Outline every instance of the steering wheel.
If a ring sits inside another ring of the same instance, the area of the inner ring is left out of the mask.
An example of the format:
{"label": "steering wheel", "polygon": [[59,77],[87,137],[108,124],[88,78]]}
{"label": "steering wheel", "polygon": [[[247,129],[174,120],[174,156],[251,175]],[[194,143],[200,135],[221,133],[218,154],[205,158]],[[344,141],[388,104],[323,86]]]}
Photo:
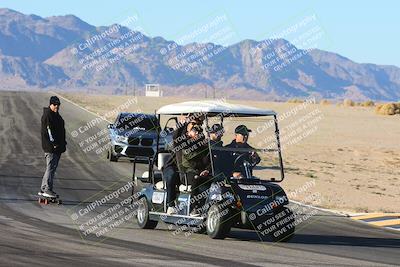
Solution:
{"label": "steering wheel", "polygon": [[[255,167],[257,164],[252,157],[253,156],[249,153],[244,153],[240,155],[235,159],[234,164],[235,167],[237,165],[235,164],[241,163],[242,166],[243,163],[238,160],[240,160],[244,161],[244,160],[247,160],[250,165],[252,166],[250,167]],[[244,158],[246,156],[248,157],[245,159]]]}
{"label": "steering wheel", "polygon": [[236,170],[236,166],[242,166],[244,161],[247,160],[247,161],[249,160],[244,157],[248,156],[248,153],[244,153],[240,155],[234,160],[234,162],[233,166]]}

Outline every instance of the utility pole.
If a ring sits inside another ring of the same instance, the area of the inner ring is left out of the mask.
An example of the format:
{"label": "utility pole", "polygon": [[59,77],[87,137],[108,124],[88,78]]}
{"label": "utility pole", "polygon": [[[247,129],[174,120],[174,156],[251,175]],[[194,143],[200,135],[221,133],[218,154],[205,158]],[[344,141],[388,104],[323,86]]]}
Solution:
{"label": "utility pole", "polygon": [[212,85],[213,91],[213,99],[217,98],[216,97],[216,88],[213,86]]}
{"label": "utility pole", "polygon": [[133,80],[133,96],[136,96],[136,85],[135,87],[136,82],[137,81]]}

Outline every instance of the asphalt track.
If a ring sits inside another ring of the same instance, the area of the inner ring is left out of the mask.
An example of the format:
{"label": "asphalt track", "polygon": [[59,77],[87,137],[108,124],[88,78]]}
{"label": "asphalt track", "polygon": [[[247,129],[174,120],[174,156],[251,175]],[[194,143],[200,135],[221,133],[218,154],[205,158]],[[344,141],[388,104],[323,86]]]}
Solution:
{"label": "asphalt track", "polygon": [[[70,133],[95,118],[95,116],[63,100],[60,112],[66,121],[68,149],[62,157],[55,182],[55,189],[62,197],[64,204],[59,206],[55,205],[42,206],[38,204],[35,196],[39,188],[44,167],[44,159],[40,141],[40,119],[43,106],[47,105],[49,94],[20,92],[0,92],[0,266],[30,266],[34,265],[49,266],[123,266],[127,265],[142,266],[391,266],[400,264],[400,233],[367,225],[338,215],[319,211],[313,216],[298,226],[296,235],[289,243],[279,244],[266,240],[261,241],[255,232],[234,229],[226,240],[213,240],[205,235],[193,234],[186,237],[183,233],[176,234],[161,223],[155,230],[140,230],[133,220],[129,220],[101,236],[97,237],[93,234],[84,235],[79,231],[77,221],[70,215],[80,208],[131,181],[131,166],[128,162],[110,163],[104,158],[104,154],[99,155],[92,151],[85,153],[78,143],[106,127],[106,122],[98,123],[88,131],[73,138]],[[109,206],[115,204],[110,200]]]}

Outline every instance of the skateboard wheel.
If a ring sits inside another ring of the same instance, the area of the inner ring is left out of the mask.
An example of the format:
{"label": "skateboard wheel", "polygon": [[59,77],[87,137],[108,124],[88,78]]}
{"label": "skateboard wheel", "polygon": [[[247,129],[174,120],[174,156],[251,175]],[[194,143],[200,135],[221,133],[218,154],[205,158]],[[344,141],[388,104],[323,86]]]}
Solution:
{"label": "skateboard wheel", "polygon": [[49,204],[49,203],[48,199],[45,199],[44,202],[45,205]]}

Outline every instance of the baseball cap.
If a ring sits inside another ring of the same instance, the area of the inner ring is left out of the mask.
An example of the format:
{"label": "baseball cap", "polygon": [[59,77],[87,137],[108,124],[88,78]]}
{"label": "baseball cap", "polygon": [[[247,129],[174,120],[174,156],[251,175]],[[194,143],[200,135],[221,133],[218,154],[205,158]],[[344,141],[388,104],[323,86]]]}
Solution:
{"label": "baseball cap", "polygon": [[60,105],[60,101],[58,97],[56,96],[51,96],[50,99],[50,105],[52,104],[56,105]]}
{"label": "baseball cap", "polygon": [[245,125],[240,125],[236,127],[235,130],[235,134],[247,135],[250,133],[248,132],[252,132],[252,130],[247,128]]}
{"label": "baseball cap", "polygon": [[214,124],[210,127],[209,132],[212,133],[223,133],[224,129],[222,125],[220,124]]}

